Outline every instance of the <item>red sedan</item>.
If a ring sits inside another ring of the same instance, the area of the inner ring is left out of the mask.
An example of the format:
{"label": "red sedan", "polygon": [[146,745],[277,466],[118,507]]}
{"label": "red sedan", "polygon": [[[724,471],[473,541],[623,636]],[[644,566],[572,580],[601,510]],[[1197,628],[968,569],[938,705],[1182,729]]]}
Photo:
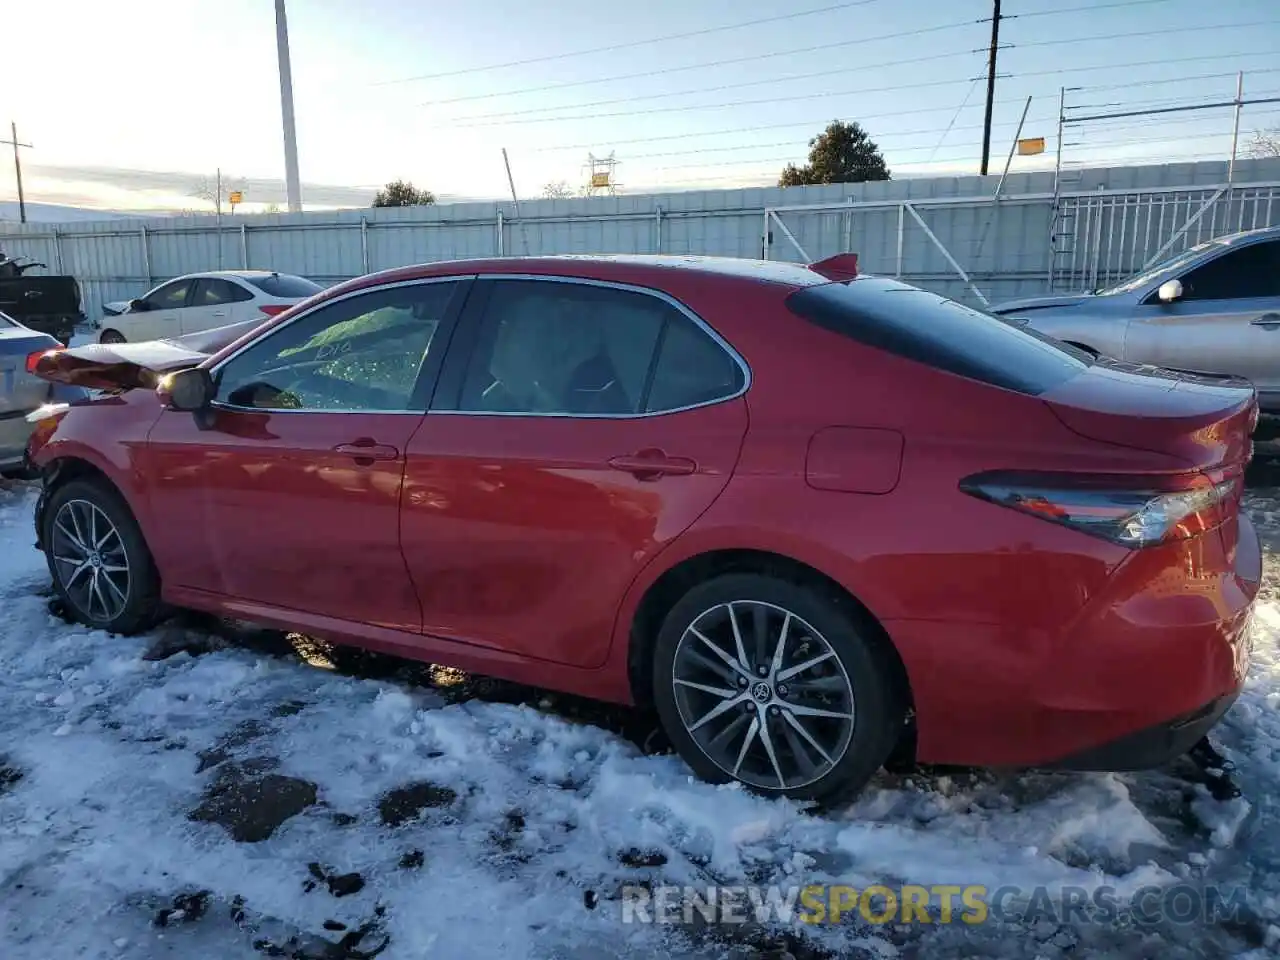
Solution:
{"label": "red sedan", "polygon": [[1258,405],[1251,386],[1095,358],[929,292],[856,272],[851,256],[807,266],[702,258],[582,257],[436,263],[370,275],[325,291],[253,330],[195,343],[81,347],[31,357],[38,376],[107,389],[91,400],[51,412],[35,429],[28,455],[44,476],[36,529],[59,595],[83,624],[119,633],[148,629],[169,605],[198,609],[548,688],[655,707],[681,756],[701,776],[795,797],[827,798],[862,786],[907,735],[921,762],[1124,770],[1162,763],[1186,749],[1220,719],[1241,686],[1261,565],[1259,542],[1239,503]]}

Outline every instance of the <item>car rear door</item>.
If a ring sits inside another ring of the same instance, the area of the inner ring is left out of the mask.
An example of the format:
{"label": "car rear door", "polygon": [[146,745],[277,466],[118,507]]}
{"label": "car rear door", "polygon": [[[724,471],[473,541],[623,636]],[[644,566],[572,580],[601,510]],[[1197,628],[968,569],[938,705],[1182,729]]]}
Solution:
{"label": "car rear door", "polygon": [[213,369],[217,390],[211,422],[200,430],[191,415],[165,411],[148,436],[150,497],[165,584],[229,597],[250,616],[255,606],[299,611],[340,621],[420,632],[421,613],[399,544],[399,507],[407,444],[420,424],[458,304],[462,303],[469,280],[452,279],[379,288],[330,301],[267,333]]}
{"label": "car rear door", "polygon": [[1252,380],[1261,394],[1280,395],[1280,240],[1228,246],[1225,252],[1194,267],[1180,277],[1184,290],[1182,298],[1172,303],[1160,303],[1154,291],[1147,297],[1130,327],[1127,351],[1129,358],[1166,367],[1241,376]]}
{"label": "car rear door", "polygon": [[423,608],[426,634],[554,662],[594,668],[605,661],[619,602],[641,568],[703,513],[723,490],[737,461],[747,426],[745,363],[708,327],[672,299],[653,291],[582,281],[495,277],[478,280],[430,411],[408,446],[401,524],[401,545]]}

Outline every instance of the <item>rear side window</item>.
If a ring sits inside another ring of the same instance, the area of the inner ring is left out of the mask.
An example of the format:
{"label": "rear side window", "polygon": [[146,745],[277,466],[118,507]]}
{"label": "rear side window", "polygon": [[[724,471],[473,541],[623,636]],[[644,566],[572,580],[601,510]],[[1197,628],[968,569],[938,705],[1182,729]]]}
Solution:
{"label": "rear side window", "polygon": [[1019,328],[994,316],[937,295],[894,282],[867,277],[846,284],[836,283],[802,289],[786,299],[792,312],[824,328],[873,347],[970,379],[1032,396],[1038,396],[1073,377],[1091,364],[1088,355],[1035,332]]}
{"label": "rear side window", "polygon": [[292,275],[273,274],[266,276],[247,276],[242,278],[271,297],[302,299],[309,297],[321,291],[323,287],[307,279]]}
{"label": "rear side window", "polygon": [[669,302],[647,293],[591,284],[548,280],[490,280],[493,285],[457,409],[477,413],[572,416],[620,416],[672,412],[729,398],[742,390],[743,374],[733,357],[699,325]]}

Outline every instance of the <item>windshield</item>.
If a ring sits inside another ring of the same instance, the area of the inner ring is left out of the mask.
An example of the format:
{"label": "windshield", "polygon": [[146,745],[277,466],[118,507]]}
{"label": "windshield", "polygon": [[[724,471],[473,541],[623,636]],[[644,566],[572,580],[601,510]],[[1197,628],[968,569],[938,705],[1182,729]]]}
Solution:
{"label": "windshield", "polygon": [[17,322],[2,311],[0,311],[0,327],[7,325],[18,326]]}
{"label": "windshield", "polygon": [[1221,245],[1219,240],[1210,240],[1169,257],[1147,270],[1130,279],[1126,280],[1115,286],[1097,291],[1097,295],[1110,295],[1130,292],[1146,285],[1165,272],[1175,270],[1190,263],[1214,245]]}

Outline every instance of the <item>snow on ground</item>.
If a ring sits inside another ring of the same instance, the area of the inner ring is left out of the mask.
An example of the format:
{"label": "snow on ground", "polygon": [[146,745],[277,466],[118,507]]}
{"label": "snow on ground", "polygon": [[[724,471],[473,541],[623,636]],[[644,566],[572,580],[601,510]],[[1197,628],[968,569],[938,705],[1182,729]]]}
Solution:
{"label": "snow on ground", "polygon": [[[439,686],[312,667],[281,639],[250,633],[213,637],[172,626],[151,637],[121,638],[68,625],[50,612],[47,570],[31,543],[32,486],[0,483],[0,959],[11,960],[298,957],[303,958],[576,958],[787,956],[870,957],[1205,957],[1265,953],[1280,942],[1280,608],[1273,597],[1260,606],[1250,685],[1217,736],[1244,796],[1217,800],[1191,763],[1137,776],[926,771],[880,776],[860,798],[840,809],[818,812],[696,782],[674,756],[648,756],[619,734],[530,706],[465,699]],[[1111,887],[1124,896],[1147,885],[1197,891],[1214,884],[1239,884],[1242,902],[1233,920],[1130,927],[1032,918],[1003,924],[870,924],[851,915],[838,925],[624,925],[620,889],[643,883],[706,886],[713,884],[908,883],[1035,887]],[[1259,516],[1280,515],[1273,502],[1253,501]]]}

